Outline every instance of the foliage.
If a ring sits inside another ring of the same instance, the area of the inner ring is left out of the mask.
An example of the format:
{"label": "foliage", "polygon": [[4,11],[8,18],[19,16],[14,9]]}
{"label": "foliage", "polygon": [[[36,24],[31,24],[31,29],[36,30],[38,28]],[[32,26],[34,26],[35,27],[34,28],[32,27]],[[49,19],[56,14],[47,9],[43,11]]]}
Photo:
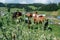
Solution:
{"label": "foliage", "polygon": [[[60,28],[60,25],[56,25],[52,24],[48,25],[54,30],[52,32],[48,30],[44,31],[43,31],[42,27],[44,26],[41,24],[31,24],[30,26],[34,28],[30,29],[29,29],[26,23],[24,23],[24,21],[18,24],[18,23],[15,22],[17,21],[12,19],[12,14],[11,13],[7,13],[7,14],[2,17],[1,15],[0,19],[0,23],[3,23],[2,25],[0,24],[0,25],[2,28],[0,30],[0,39],[3,40],[12,40],[13,39],[12,36],[15,35],[16,35],[16,38],[14,39],[19,40],[46,40],[44,39],[49,40],[53,40],[58,39],[60,40],[59,38],[60,36],[60,30],[59,32]],[[23,15],[23,17],[24,17],[24,16]],[[32,20],[32,22],[33,22],[33,21]],[[3,35],[3,36],[2,37],[2,35]],[[54,39],[54,38],[55,38],[56,39]]]}
{"label": "foliage", "polygon": [[[27,11],[37,11],[35,10],[39,11],[54,11],[58,10],[60,6],[59,7],[60,4],[58,5],[54,3],[48,4],[39,4],[41,3],[37,4],[38,3],[34,4],[13,4],[15,3],[6,4],[0,3],[0,7],[6,7],[7,7],[9,12],[10,8],[18,8],[23,9],[23,8]],[[4,5],[5,5],[6,6],[4,6]],[[32,8],[31,9],[31,7],[32,7]],[[35,9],[35,8],[36,8],[37,9]]]}

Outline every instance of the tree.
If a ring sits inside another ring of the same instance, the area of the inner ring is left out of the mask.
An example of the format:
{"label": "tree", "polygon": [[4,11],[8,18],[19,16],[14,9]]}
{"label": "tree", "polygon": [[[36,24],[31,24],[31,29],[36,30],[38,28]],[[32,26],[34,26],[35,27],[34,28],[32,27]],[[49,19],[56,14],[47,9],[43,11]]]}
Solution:
{"label": "tree", "polygon": [[58,7],[60,10],[60,4],[59,2]]}

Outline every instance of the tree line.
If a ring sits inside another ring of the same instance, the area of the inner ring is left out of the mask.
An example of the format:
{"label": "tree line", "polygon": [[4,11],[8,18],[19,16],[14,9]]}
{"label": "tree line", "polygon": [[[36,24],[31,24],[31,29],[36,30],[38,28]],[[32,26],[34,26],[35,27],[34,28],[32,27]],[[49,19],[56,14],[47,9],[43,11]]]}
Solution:
{"label": "tree line", "polygon": [[[58,11],[56,10],[60,9],[60,3],[56,4],[56,3],[44,4],[39,3],[29,4],[20,4],[12,3],[8,4],[0,3],[0,7],[7,7],[9,11],[10,8],[19,8],[23,9],[23,8],[27,11]],[[35,7],[35,9],[28,7],[31,6]]]}

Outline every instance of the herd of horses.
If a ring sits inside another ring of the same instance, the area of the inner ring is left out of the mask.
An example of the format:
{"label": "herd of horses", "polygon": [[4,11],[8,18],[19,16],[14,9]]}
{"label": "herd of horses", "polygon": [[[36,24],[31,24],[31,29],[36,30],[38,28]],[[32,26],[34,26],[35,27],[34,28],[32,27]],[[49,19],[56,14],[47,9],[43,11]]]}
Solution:
{"label": "herd of horses", "polygon": [[[33,13],[26,13],[25,15],[28,21],[31,17],[34,21],[34,23],[39,23],[37,22],[41,23],[46,19],[45,16],[39,15],[38,16],[37,12]],[[13,13],[13,14],[12,18],[15,19],[22,16],[22,13],[20,12],[17,12]]]}
{"label": "herd of horses", "polygon": [[[33,13],[27,12],[28,13],[24,14],[25,16],[25,20],[23,17],[22,19],[23,14],[21,12],[17,11],[18,12],[14,12],[12,16],[13,19],[18,19],[19,18],[18,24],[19,23],[23,21],[28,24],[28,28],[30,28],[30,24],[32,24],[31,19],[32,19],[34,24],[43,24],[44,22],[45,21],[46,21],[44,25],[44,29],[45,31],[48,26],[48,20],[45,16],[37,14],[39,13],[37,12]],[[48,29],[52,31],[52,28],[49,27]],[[20,20],[21,20],[21,21],[20,22]]]}

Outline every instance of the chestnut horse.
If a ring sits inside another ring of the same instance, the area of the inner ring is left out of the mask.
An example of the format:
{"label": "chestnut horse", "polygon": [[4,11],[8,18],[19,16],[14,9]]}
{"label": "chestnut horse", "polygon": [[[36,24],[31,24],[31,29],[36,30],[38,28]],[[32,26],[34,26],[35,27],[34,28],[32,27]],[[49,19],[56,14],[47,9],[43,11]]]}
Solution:
{"label": "chestnut horse", "polygon": [[34,23],[40,23],[44,22],[45,18],[44,16],[38,16],[37,14],[37,17],[34,17]]}

